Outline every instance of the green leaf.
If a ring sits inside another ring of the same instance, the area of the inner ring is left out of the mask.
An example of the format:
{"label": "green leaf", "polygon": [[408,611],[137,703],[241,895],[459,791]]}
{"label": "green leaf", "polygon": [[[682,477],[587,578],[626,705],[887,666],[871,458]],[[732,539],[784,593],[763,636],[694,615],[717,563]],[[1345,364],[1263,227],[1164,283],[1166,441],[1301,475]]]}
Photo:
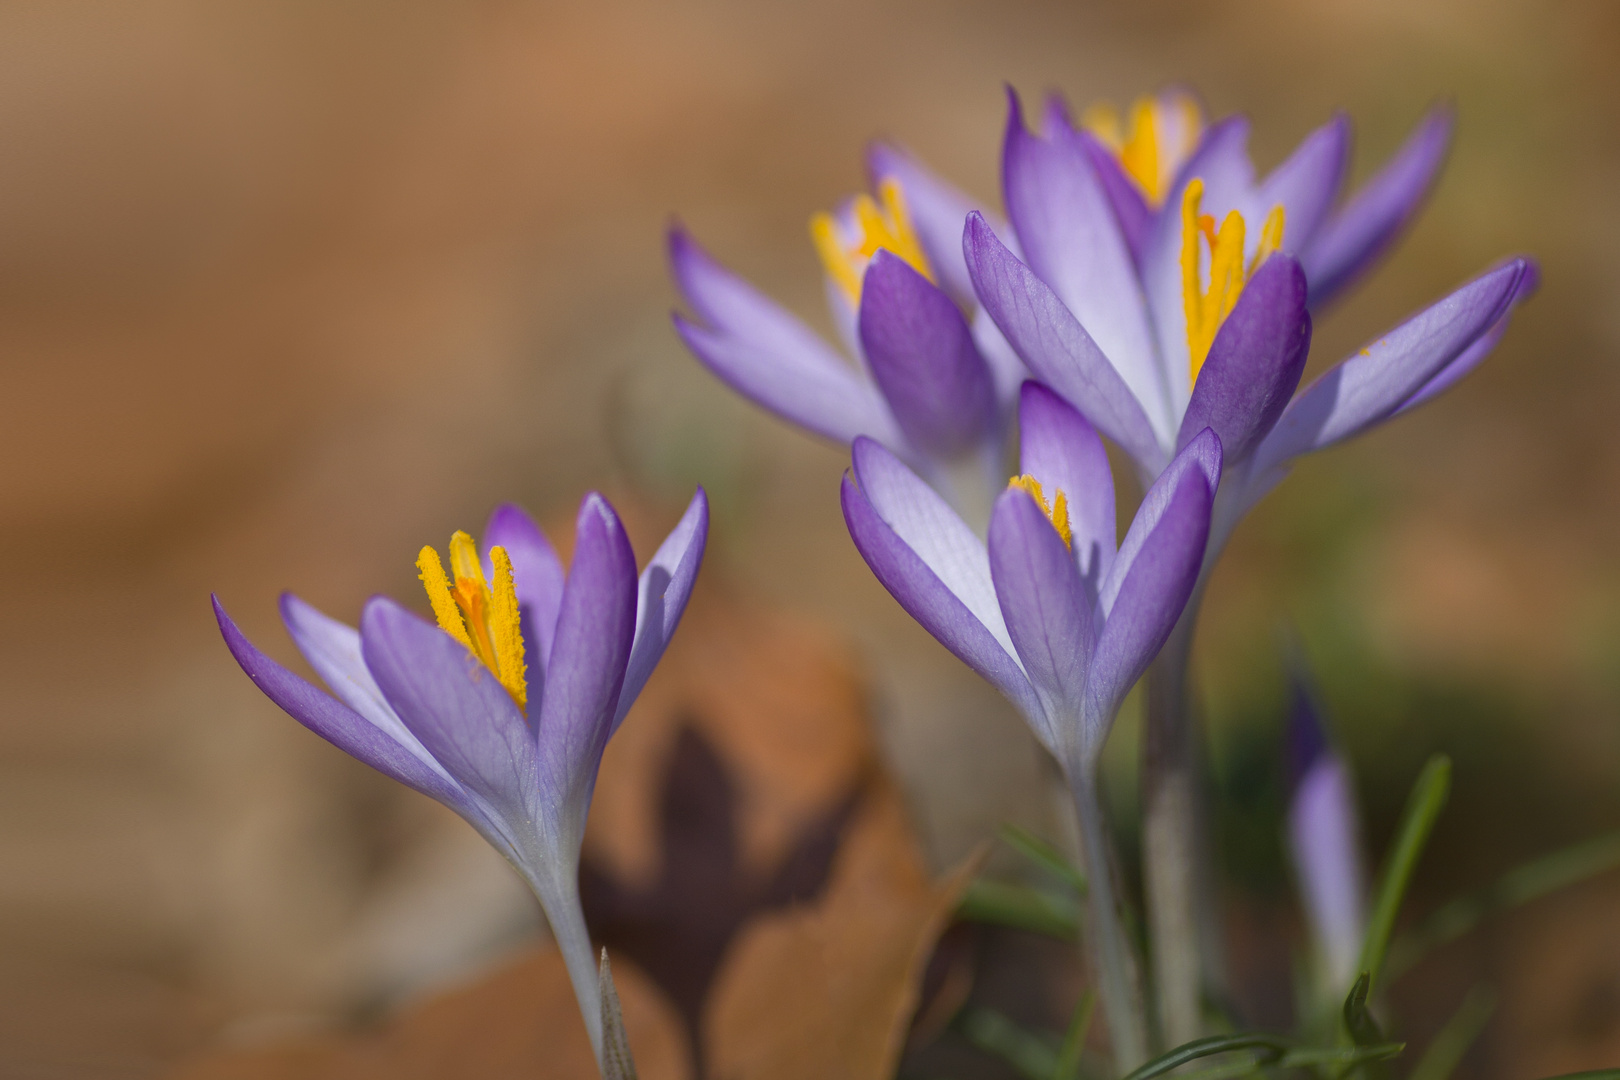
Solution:
{"label": "green leaf", "polygon": [[1061,880],[1081,896],[1086,895],[1087,885],[1085,875],[1051,844],[1027,830],[1014,824],[1006,823],[999,829],[1001,839],[1021,854]]}
{"label": "green leaf", "polygon": [[1082,1055],[1090,1026],[1096,1001],[1096,994],[1089,990],[1081,996],[1064,1038],[1052,1076],[1052,1080],[1078,1080]]}
{"label": "green leaf", "polygon": [[1437,754],[1429,759],[1413,788],[1396,834],[1395,841],[1381,875],[1364,942],[1360,965],[1370,987],[1376,984],[1387,953],[1395,921],[1419,859],[1449,794],[1451,762],[1444,754]]}
{"label": "green leaf", "polygon": [[1291,1047],[1291,1041],[1281,1036],[1260,1033],[1242,1033],[1203,1038],[1183,1044],[1149,1061],[1127,1075],[1123,1080],[1145,1080],[1165,1074],[1191,1061],[1217,1054],[1240,1050],[1257,1049],[1267,1052],[1261,1055],[1261,1062],[1274,1062],[1283,1057]]}
{"label": "green leaf", "polygon": [[1366,1007],[1366,1002],[1371,983],[1370,975],[1364,972],[1359,977],[1345,1000],[1342,1012],[1345,1030],[1357,1047],[1385,1043],[1384,1035]]}
{"label": "green leaf", "polygon": [[1565,1074],[1550,1078],[1546,1080],[1620,1080],[1620,1068],[1609,1068],[1596,1070]]}
{"label": "green leaf", "polygon": [[599,971],[600,1008],[603,1034],[602,1069],[605,1080],[638,1080],[624,1025],[621,1005],[613,980],[607,951],[605,947],[601,952]]}
{"label": "green leaf", "polygon": [[1610,832],[1557,851],[1517,867],[1480,892],[1451,901],[1423,921],[1416,929],[1399,937],[1392,946],[1386,966],[1389,980],[1400,976],[1430,950],[1462,936],[1488,917],[1620,866],[1620,832]]}
{"label": "green leaf", "polygon": [[1328,1065],[1354,1066],[1395,1056],[1404,1048],[1404,1044],[1389,1043],[1362,1047],[1301,1048],[1289,1051],[1280,1058],[1271,1060],[1261,1057],[1200,1069],[1177,1073],[1176,1080],[1219,1080],[1253,1074],[1263,1068],[1290,1069]]}
{"label": "green leaf", "polygon": [[1026,886],[979,879],[969,885],[959,900],[956,915],[960,920],[993,924],[1034,932],[1069,941],[1078,940],[1080,921],[1079,906],[1073,899]]}
{"label": "green leaf", "polygon": [[1476,986],[1469,993],[1453,1015],[1436,1035],[1410,1074],[1407,1080],[1447,1080],[1459,1065],[1463,1057],[1481,1033],[1495,1008],[1495,995],[1488,987]]}
{"label": "green leaf", "polygon": [[952,1025],[973,1045],[1006,1061],[1026,1080],[1052,1080],[1058,1064],[1058,1055],[1047,1040],[1022,1028],[998,1011],[982,1008],[968,1008],[958,1014]]}

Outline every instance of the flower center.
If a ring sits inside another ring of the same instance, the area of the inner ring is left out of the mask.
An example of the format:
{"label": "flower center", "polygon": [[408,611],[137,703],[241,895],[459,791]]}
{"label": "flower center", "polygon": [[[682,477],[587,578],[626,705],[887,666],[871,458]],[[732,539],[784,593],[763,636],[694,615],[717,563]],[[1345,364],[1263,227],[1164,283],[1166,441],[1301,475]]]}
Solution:
{"label": "flower center", "polygon": [[[1181,264],[1189,350],[1190,382],[1195,384],[1218,330],[1235,306],[1250,276],[1282,243],[1285,222],[1283,205],[1275,205],[1265,217],[1257,250],[1246,266],[1244,260],[1246,220],[1235,210],[1230,212],[1217,230],[1213,217],[1198,213],[1204,186],[1202,178],[1193,178],[1186,187],[1182,204],[1182,245]],[[1209,257],[1207,289],[1201,282],[1201,236],[1205,239]]]}
{"label": "flower center", "polygon": [[880,249],[886,249],[933,282],[933,273],[914,231],[901,187],[892,177],[880,182],[877,201],[864,193],[853,199],[848,220],[841,222],[832,213],[820,212],[811,217],[810,232],[815,248],[827,272],[840,287],[853,305],[858,305],[861,296],[863,275],[868,264]]}
{"label": "flower center", "polygon": [[1072,532],[1070,524],[1066,494],[1060,489],[1054,489],[1054,498],[1049,505],[1046,499],[1041,484],[1035,477],[1029,474],[1024,474],[1009,480],[1009,488],[1019,488],[1030,494],[1050,521],[1067,548],[1072,549]]}
{"label": "flower center", "polygon": [[458,530],[448,543],[454,583],[447,576],[437,551],[430,546],[423,546],[416,564],[438,623],[444,631],[468,648],[496,677],[520,708],[526,708],[525,649],[520,628],[520,614],[514,586],[512,565],[506,550],[498,545],[489,551],[495,580],[488,584],[472,537]]}
{"label": "flower center", "polygon": [[1082,117],[1082,125],[1113,151],[1124,171],[1131,177],[1153,205],[1161,204],[1177,171],[1194,149],[1203,129],[1202,113],[1197,101],[1188,93],[1172,92],[1156,97],[1140,97],[1131,106],[1128,122],[1123,121],[1118,107],[1106,102],[1091,106]]}

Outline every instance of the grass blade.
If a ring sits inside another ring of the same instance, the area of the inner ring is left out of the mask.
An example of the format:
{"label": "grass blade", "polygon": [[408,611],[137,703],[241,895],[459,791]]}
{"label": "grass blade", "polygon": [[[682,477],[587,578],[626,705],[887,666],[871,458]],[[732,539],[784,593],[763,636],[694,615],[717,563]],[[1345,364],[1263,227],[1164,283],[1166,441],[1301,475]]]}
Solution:
{"label": "grass blade", "polygon": [[1051,844],[1033,833],[1017,825],[1007,823],[1000,828],[999,833],[1001,839],[1027,858],[1058,878],[1082,896],[1086,895],[1087,885],[1085,875]]}
{"label": "grass blade", "polygon": [[1052,1080],[1078,1080],[1082,1055],[1089,1030],[1096,1002],[1096,994],[1088,989],[1078,1003],[1059,1052]]}
{"label": "grass blade", "polygon": [[1078,940],[1080,925],[1079,905],[1073,899],[1026,886],[980,879],[970,883],[959,901],[956,914],[960,920],[999,925],[1041,934],[1069,941]]}
{"label": "grass blade", "polygon": [[975,1008],[962,1011],[953,1022],[953,1026],[974,1046],[1007,1062],[1026,1080],[1053,1080],[1059,1057],[1045,1039],[1020,1027],[1006,1016],[991,1009]]}
{"label": "grass blade", "polygon": [[1370,987],[1376,984],[1388,950],[1395,921],[1419,859],[1449,794],[1451,770],[1450,758],[1438,753],[1428,761],[1413,788],[1380,879],[1363,947],[1360,966]]}
{"label": "grass blade", "polygon": [[1149,1061],[1127,1075],[1123,1080],[1147,1080],[1168,1073],[1189,1062],[1217,1054],[1234,1051],[1256,1049],[1264,1051],[1261,1060],[1274,1062],[1284,1056],[1291,1047],[1291,1041],[1280,1036],[1261,1033],[1242,1033],[1203,1038],[1183,1044]]}
{"label": "grass blade", "polygon": [[1464,1056],[1482,1032],[1496,1005],[1494,993],[1488,987],[1476,986],[1469,993],[1453,1015],[1436,1035],[1410,1074],[1407,1080],[1447,1080],[1461,1062]]}

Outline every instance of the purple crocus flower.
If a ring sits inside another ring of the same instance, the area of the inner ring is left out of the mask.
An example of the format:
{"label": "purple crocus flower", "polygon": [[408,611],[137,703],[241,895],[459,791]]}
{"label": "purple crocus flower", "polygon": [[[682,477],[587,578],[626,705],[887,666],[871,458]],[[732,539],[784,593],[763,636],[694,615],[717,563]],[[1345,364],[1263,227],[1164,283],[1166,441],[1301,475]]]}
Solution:
{"label": "purple crocus flower", "polygon": [[981,517],[1003,476],[1000,449],[1011,401],[1025,371],[987,318],[963,313],[976,307],[961,251],[961,227],[971,202],[902,151],[876,146],[871,155],[875,197],[862,194],[832,214],[817,214],[811,221],[812,239],[825,269],[828,307],[853,363],[793,315],[721,266],[682,227],[671,229],[669,247],[674,277],[697,319],[674,315],[676,330],[693,353],[720,378],[748,399],[812,432],[847,444],[863,434],[901,455],[959,507]]}
{"label": "purple crocus flower", "polygon": [[855,440],[852,475],[843,479],[842,506],[853,541],[879,580],[919,623],[1012,701],[1069,778],[1086,841],[1096,956],[1115,1045],[1127,1070],[1146,1053],[1128,946],[1119,931],[1096,780],[1098,758],[1122,700],[1166,640],[1190,595],[1202,564],[1222,458],[1220,439],[1208,428],[1191,438],[1148,491],[1123,541],[1116,547],[1113,484],[1101,438],[1080,413],[1046,387],[1029,381],[1022,388],[1019,411],[1021,475],[996,500],[985,544],[922,479],[871,438]]}
{"label": "purple crocus flower", "polygon": [[1296,679],[1289,731],[1292,790],[1287,816],[1287,841],[1319,965],[1326,999],[1335,1001],[1347,991],[1356,976],[1365,932],[1365,886],[1356,803],[1352,779],[1346,761],[1334,750],[1303,680]]}
{"label": "purple crocus flower", "polygon": [[683,517],[638,578],[635,557],[617,514],[599,494],[587,495],[577,517],[574,556],[567,574],[550,543],[522,509],[505,504],[489,520],[482,557],[470,536],[459,531],[450,542],[451,572],[447,575],[435,550],[425,547],[417,563],[439,624],[435,626],[384,596],[366,602],[357,632],[286,592],[281,599],[281,615],[294,644],[331,691],[329,695],[265,655],[244,636],[215,597],[215,614],[231,653],[262,691],[298,721],[347,753],[458,812],[518,870],[539,898],[570,972],[587,1029],[601,1061],[602,1032],[597,970],[578,897],[578,865],[587,814],[603,750],[656,666],[684,610],[704,551],[708,522],[707,498],[700,488]]}

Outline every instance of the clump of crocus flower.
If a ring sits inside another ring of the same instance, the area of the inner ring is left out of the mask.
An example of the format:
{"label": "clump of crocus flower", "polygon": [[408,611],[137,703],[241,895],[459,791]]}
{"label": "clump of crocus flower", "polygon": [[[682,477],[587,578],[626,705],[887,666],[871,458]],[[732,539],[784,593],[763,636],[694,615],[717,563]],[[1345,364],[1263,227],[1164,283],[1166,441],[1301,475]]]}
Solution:
{"label": "clump of crocus flower", "polygon": [[357,632],[286,592],[281,600],[281,617],[294,643],[331,692],[322,691],[264,654],[245,637],[215,598],[216,617],[230,651],[261,690],[300,723],[354,757],[456,811],[512,864],[537,895],[565,960],[598,1061],[603,1061],[602,992],[578,893],[578,870],[586,817],[603,751],[663,654],[685,608],[705,548],[708,522],[707,498],[700,489],[685,514],[638,577],[635,557],[617,514],[601,495],[587,495],[577,516],[572,563],[567,572],[544,534],[521,509],[507,504],[493,512],[481,548],[463,531],[451,537],[449,572],[434,549],[423,547],[417,564],[437,626],[384,596],[366,602]]}

